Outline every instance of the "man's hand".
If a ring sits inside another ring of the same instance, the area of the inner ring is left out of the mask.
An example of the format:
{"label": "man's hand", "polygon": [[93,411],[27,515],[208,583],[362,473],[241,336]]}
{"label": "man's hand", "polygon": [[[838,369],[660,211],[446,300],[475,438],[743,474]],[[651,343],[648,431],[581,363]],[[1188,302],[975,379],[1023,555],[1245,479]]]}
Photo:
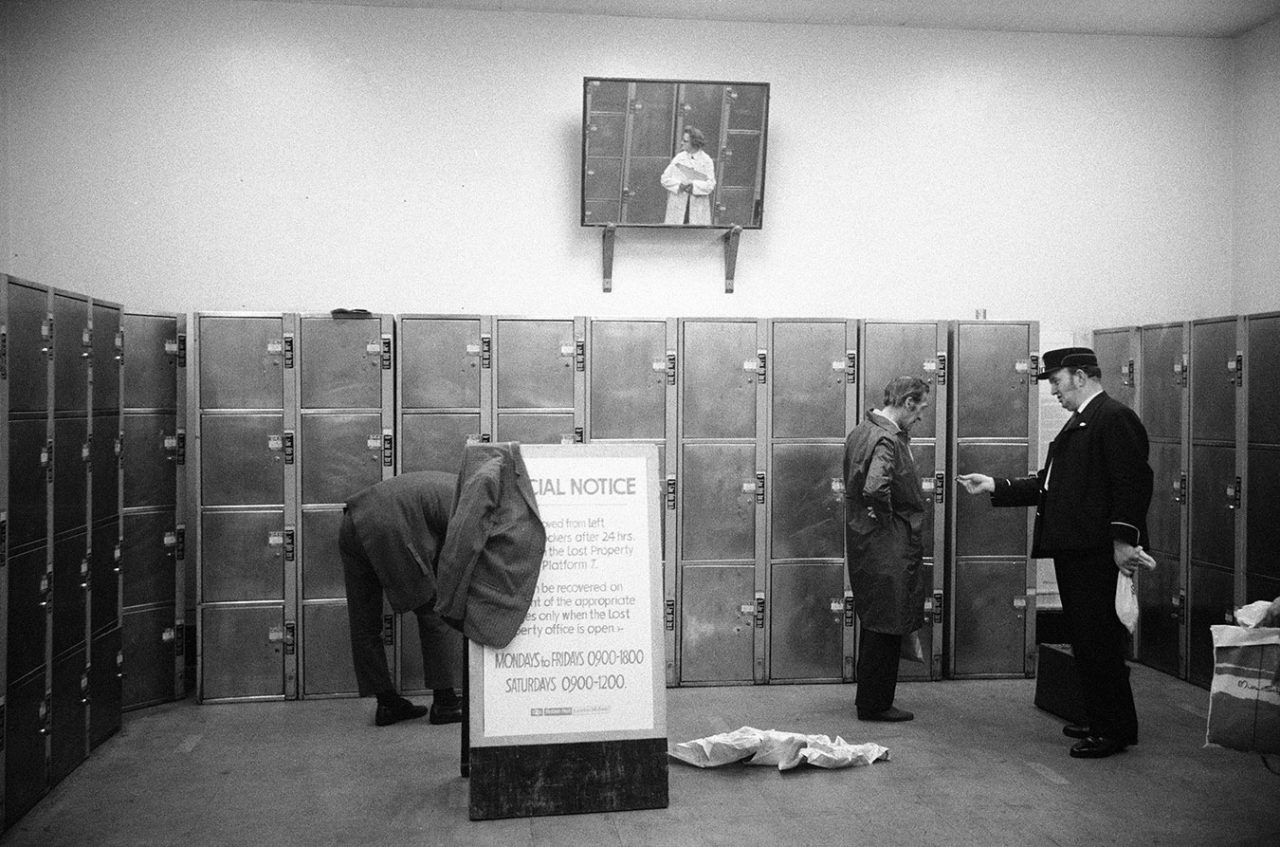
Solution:
{"label": "man's hand", "polygon": [[1139,555],[1140,549],[1121,540],[1113,540],[1113,559],[1118,569],[1126,575],[1132,577],[1135,571],[1141,562]]}
{"label": "man's hand", "polygon": [[994,492],[994,479],[987,475],[975,473],[957,475],[956,481],[965,488],[969,494],[991,493]]}

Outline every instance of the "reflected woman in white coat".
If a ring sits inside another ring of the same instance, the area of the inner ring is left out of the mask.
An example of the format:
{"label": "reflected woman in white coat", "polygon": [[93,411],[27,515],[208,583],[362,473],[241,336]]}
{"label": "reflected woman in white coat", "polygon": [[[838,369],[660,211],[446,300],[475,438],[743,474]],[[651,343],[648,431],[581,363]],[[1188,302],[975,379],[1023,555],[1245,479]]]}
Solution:
{"label": "reflected woman in white coat", "polygon": [[659,179],[668,193],[664,224],[712,225],[710,196],[716,185],[715,168],[712,158],[703,150],[705,143],[705,134],[697,128],[689,126],[684,129],[682,140],[682,150],[674,157]]}

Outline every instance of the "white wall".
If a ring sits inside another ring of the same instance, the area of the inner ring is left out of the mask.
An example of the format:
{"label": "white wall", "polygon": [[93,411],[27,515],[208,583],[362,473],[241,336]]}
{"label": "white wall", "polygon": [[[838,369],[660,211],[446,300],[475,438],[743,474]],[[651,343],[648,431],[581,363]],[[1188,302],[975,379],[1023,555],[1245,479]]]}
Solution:
{"label": "white wall", "polygon": [[1236,46],[1235,235],[1236,242],[1233,304],[1230,313],[1251,313],[1280,310],[1280,19],[1238,39]]}
{"label": "white wall", "polygon": [[[1233,231],[1252,208],[1233,204],[1233,43],[1227,40],[1109,37],[713,23],[670,22],[617,18],[205,0],[45,0],[0,4],[4,34],[3,263],[2,271],[138,307],[174,310],[324,310],[341,306],[395,312],[561,315],[837,315],[853,317],[946,318],[1036,319],[1058,332],[1231,313]],[[619,232],[612,294],[601,293],[601,232],[578,227],[581,79],[585,75],[734,79],[772,83],[765,227],[743,233],[735,294],[724,294],[721,244],[711,232]],[[1274,113],[1247,141],[1274,174]],[[1275,75],[1274,33],[1250,50],[1244,66]],[[1242,262],[1250,274],[1275,273],[1275,252]]]}

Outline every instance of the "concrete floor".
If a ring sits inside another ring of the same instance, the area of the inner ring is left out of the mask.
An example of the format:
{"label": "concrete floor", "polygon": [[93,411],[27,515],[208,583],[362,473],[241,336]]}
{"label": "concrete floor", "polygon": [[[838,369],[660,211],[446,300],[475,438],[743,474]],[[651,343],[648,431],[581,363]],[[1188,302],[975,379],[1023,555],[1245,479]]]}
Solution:
{"label": "concrete floor", "polygon": [[900,684],[897,705],[917,711],[915,722],[894,725],[858,723],[853,716],[854,686],[832,685],[669,689],[668,736],[671,744],[748,725],[843,737],[850,742],[874,741],[890,748],[892,761],[841,771],[733,766],[705,771],[671,760],[669,809],[475,822],[468,821],[468,782],[458,775],[458,727],[414,722],[379,729],[372,725],[373,701],[351,699],[207,706],[183,702],[128,713],[123,728],[0,839],[6,847],[93,845],[454,845],[515,847],[729,845],[1133,845],[1280,845],[1280,776],[1268,772],[1259,756],[1203,747],[1208,692],[1154,671],[1135,666],[1133,680],[1142,724],[1141,745],[1102,761],[1069,759],[1059,719],[1033,707],[1033,680],[956,681]]}

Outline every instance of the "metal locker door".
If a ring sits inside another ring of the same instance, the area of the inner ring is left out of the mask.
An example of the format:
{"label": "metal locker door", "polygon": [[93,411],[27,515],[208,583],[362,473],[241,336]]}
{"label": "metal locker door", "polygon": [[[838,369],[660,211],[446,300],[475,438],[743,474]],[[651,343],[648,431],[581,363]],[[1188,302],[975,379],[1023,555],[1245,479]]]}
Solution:
{"label": "metal locker door", "polygon": [[330,695],[356,692],[357,683],[351,657],[349,622],[346,603],[330,602],[303,605],[302,675],[304,696]]}
{"label": "metal locker door", "polygon": [[361,317],[304,316],[300,318],[299,347],[299,402],[302,409],[380,408],[382,404],[382,370],[392,370],[392,338],[390,332],[382,333],[382,321],[378,315]]}
{"label": "metal locker door", "polygon": [[88,405],[90,336],[89,329],[89,306],[87,298],[54,290],[53,299],[54,410],[58,412],[87,415]]}
{"label": "metal locker door", "polygon": [[1027,439],[1029,435],[1030,388],[1035,385],[1030,365],[1031,336],[1028,324],[976,323],[959,322],[956,329],[955,340],[956,349],[952,369],[955,373],[956,399],[955,432],[958,439],[974,437]]}
{"label": "metal locker door", "polygon": [[294,655],[295,635],[284,619],[283,607],[277,604],[268,606],[226,606],[206,605],[200,610],[201,646],[201,696],[203,700],[215,700],[249,698],[281,698],[285,693],[285,655]]}
{"label": "metal locker door", "polygon": [[221,316],[199,315],[199,406],[204,409],[282,409],[284,404],[284,370],[293,367],[294,351],[294,335],[284,331],[284,320],[278,316]]}
{"label": "metal locker door", "polygon": [[769,678],[771,682],[838,682],[842,679],[844,659],[844,565],[832,562],[795,562],[773,564],[770,570],[770,594],[768,606],[770,615]]}
{"label": "metal locker door", "polygon": [[499,412],[495,440],[500,441],[512,441],[529,444],[556,444],[573,443],[581,439],[575,429],[575,416],[571,413],[535,414]]}
{"label": "metal locker door", "polygon": [[1183,428],[1184,414],[1183,410],[1184,394],[1187,383],[1187,365],[1184,336],[1185,328],[1184,324],[1142,326],[1140,355],[1142,363],[1138,388],[1139,404],[1143,422],[1151,439],[1181,440],[1184,436]]}
{"label": "metal locker door", "polygon": [[174,317],[131,313],[125,313],[121,319],[127,357],[123,377],[124,407],[131,409],[175,409],[178,405],[177,389],[178,339]]}
{"label": "metal locker door", "polygon": [[1233,570],[1235,563],[1235,517],[1238,504],[1238,484],[1235,469],[1235,452],[1233,447],[1193,444],[1191,448],[1190,555],[1193,563],[1213,565],[1228,570]]}
{"label": "metal locker door", "polygon": [[121,367],[122,359],[121,310],[120,306],[95,300],[91,304],[92,327],[91,340],[92,408],[99,411],[113,411],[118,413],[121,405]]}
{"label": "metal locker door", "polygon": [[661,320],[591,320],[589,330],[588,360],[587,431],[589,440],[665,440],[668,378],[675,381],[674,350],[668,365],[667,324]]}
{"label": "metal locker door", "polygon": [[243,601],[285,600],[286,568],[292,568],[292,542],[285,527],[285,515],[279,510],[264,511],[206,511],[202,517],[202,550],[201,599],[203,603]]}
{"label": "metal locker door", "polygon": [[1153,551],[1152,555],[1158,563],[1156,570],[1142,572],[1137,578],[1137,586],[1140,614],[1137,650],[1138,658],[1146,665],[1176,676],[1181,675],[1181,655],[1183,606],[1181,600],[1182,584],[1182,562],[1176,557]]}
{"label": "metal locker door", "polygon": [[1276,445],[1250,446],[1248,456],[1247,506],[1244,517],[1246,525],[1246,574],[1280,579],[1280,520],[1277,520],[1276,504],[1280,502],[1280,446]]}
{"label": "metal locker door", "polygon": [[1102,374],[1102,383],[1107,393],[1141,414],[1137,401],[1135,379],[1138,358],[1136,349],[1138,336],[1135,328],[1126,328],[1094,330],[1092,346],[1098,358]]}
{"label": "metal locker door", "polygon": [[[942,563],[944,511],[946,485],[939,491],[936,469],[945,475],[945,468],[936,445],[929,441],[917,442],[913,436],[911,450],[921,477],[921,486],[926,505],[922,525],[922,537],[925,602],[921,614],[923,624],[918,631],[925,662],[919,663],[903,659],[899,668],[899,681],[940,679],[942,672],[942,624],[940,608],[945,605],[941,599],[945,594],[944,568]],[[934,609],[939,607],[939,613],[935,616]],[[937,397],[930,400],[937,403]]]}
{"label": "metal locker door", "polygon": [[1189,572],[1189,608],[1188,681],[1207,689],[1212,679],[1214,662],[1210,625],[1219,624],[1234,624],[1234,575],[1230,572],[1192,562]]}
{"label": "metal locker door", "polygon": [[856,351],[851,331],[844,321],[778,321],[771,322],[770,331],[771,374],[770,439],[803,438],[837,439],[842,443],[848,432],[853,379],[853,364],[849,361],[850,353]]}
{"label": "metal locker door", "polygon": [[86,710],[88,699],[87,653],[83,644],[79,648],[53,663],[51,677],[52,705],[51,709],[49,782],[51,786],[57,784],[87,757]]}
{"label": "metal locker door", "polygon": [[[996,508],[991,505],[990,497],[955,497],[955,556],[1026,556],[1028,540],[1028,510],[1016,508]],[[980,472],[996,477],[1019,478],[1034,472],[1028,469],[1027,445],[1023,444],[998,444],[962,443],[956,446],[957,474]]]}
{"label": "metal locker door", "polygon": [[52,587],[52,581],[48,572],[47,547],[38,546],[21,553],[10,552],[8,557],[7,640],[7,678],[10,682],[18,680],[42,667],[46,661],[47,629],[47,605]]}
{"label": "metal locker door", "polygon": [[172,513],[164,512],[125,513],[123,518],[124,536],[121,546],[122,597],[124,607],[134,607],[175,602],[176,576],[172,539],[174,528]]}
{"label": "metal locker door", "polygon": [[368,412],[303,414],[301,420],[301,503],[305,505],[326,504],[342,504],[357,492],[383,479],[384,456],[389,465],[392,458],[391,445],[387,442],[385,454],[381,411]]}
{"label": "metal locker door", "polygon": [[124,671],[122,701],[124,709],[132,709],[172,700],[174,696],[175,624],[175,609],[173,604],[127,610],[123,617],[123,639]]}
{"label": "metal locker door", "polygon": [[487,318],[416,316],[400,316],[399,321],[398,416],[399,472],[435,470],[458,473],[463,449],[469,438],[480,438],[491,431],[487,416],[492,413],[481,398],[491,399],[492,345],[491,320]]}
{"label": "metal locker door", "polygon": [[1280,445],[1280,392],[1275,389],[1275,378],[1280,369],[1280,314],[1247,317],[1247,364],[1245,379],[1249,388],[1247,414],[1249,444]]}
{"label": "metal locker door", "polygon": [[52,646],[51,655],[56,658],[75,648],[82,647],[86,640],[87,591],[89,576],[88,541],[86,533],[82,531],[55,539],[53,569],[52,594],[50,601],[52,624]]}
{"label": "metal locker door", "polygon": [[759,227],[762,223],[762,198],[765,156],[765,130],[767,126],[768,85],[728,85],[725,90],[726,100],[727,127],[719,154],[712,152],[713,157],[718,157],[720,165],[714,221],[717,226],[740,225],[746,227]]}
{"label": "metal locker door", "polygon": [[574,408],[575,357],[577,350],[573,320],[543,320],[511,318],[496,320],[495,355],[496,406],[500,414],[506,410],[557,409],[572,412]]}
{"label": "metal locker door", "polygon": [[944,393],[947,379],[946,342],[945,329],[935,322],[911,323],[865,321],[862,327],[863,342],[860,365],[862,386],[862,412],[884,406],[884,387],[894,378],[900,376],[917,376],[930,383],[934,413],[924,416],[913,428],[911,434],[913,442],[938,438],[940,420],[945,430],[946,408]]}
{"label": "metal locker door", "polygon": [[681,682],[686,683],[727,683],[750,684],[753,680],[756,607],[753,598],[755,579],[755,565],[726,564],[720,565],[684,565],[681,574]]}
{"label": "metal locker door", "polygon": [[119,626],[121,589],[120,570],[117,558],[120,553],[120,523],[119,518],[96,525],[92,531],[90,570],[90,584],[92,589],[90,599],[90,632],[96,634]]}
{"label": "metal locker door", "polygon": [[89,728],[89,745],[92,750],[118,731],[122,723],[122,675],[120,665],[122,630],[117,627],[97,636],[92,643],[89,676],[90,721]]}
{"label": "metal locker door", "polygon": [[956,677],[1001,676],[1022,675],[1025,664],[1025,637],[1026,615],[1035,611],[1027,606],[1026,568],[1023,560],[968,557],[954,563],[951,674]]}
{"label": "metal locker door", "polygon": [[844,561],[843,513],[843,443],[813,444],[774,444],[772,451],[770,529],[770,560],[801,559],[832,559]]}
{"label": "metal locker door", "polygon": [[676,86],[673,82],[633,82],[629,96],[626,138],[627,154],[624,161],[622,218],[625,222],[660,224],[664,222],[667,192],[660,182],[661,175],[679,147],[679,137],[675,134],[676,120]]}
{"label": "metal locker door", "polygon": [[201,501],[204,507],[235,505],[283,505],[285,481],[282,466],[293,462],[292,434],[285,431],[283,416],[279,413],[233,414],[202,414],[201,423],[202,459],[200,475]]}
{"label": "metal locker door", "polygon": [[48,772],[46,756],[50,702],[46,698],[46,680],[43,672],[18,681],[11,675],[7,690],[4,731],[5,801],[6,823],[16,820],[35,805],[48,789]]}
{"label": "metal locker door", "polygon": [[49,408],[51,334],[53,326],[49,291],[43,287],[22,283],[11,277],[5,277],[6,319],[9,389],[9,414],[44,412]]}
{"label": "metal locker door", "polygon": [[757,438],[757,386],[766,377],[761,358],[766,354],[757,347],[755,321],[704,321],[686,320],[681,322],[682,362],[681,392],[678,401],[681,412],[681,438]]}
{"label": "metal locker door", "polygon": [[1192,440],[1198,442],[1217,442],[1234,444],[1238,381],[1237,318],[1227,320],[1195,321],[1191,323],[1191,428]]}
{"label": "metal locker door", "polygon": [[91,498],[90,514],[93,524],[117,517],[121,508],[121,493],[120,486],[122,439],[120,414],[98,413],[91,420],[92,429],[90,438]]}
{"label": "metal locker door", "polygon": [[622,177],[626,143],[629,83],[617,80],[587,80],[584,86],[586,124],[584,129],[585,169],[583,180],[583,224],[621,222]]}
{"label": "metal locker door", "polygon": [[338,550],[338,535],[343,515],[341,510],[304,510],[302,517],[303,557],[301,571],[302,596],[304,600],[335,599],[345,599],[345,580],[342,562]]}
{"label": "metal locker door", "polygon": [[171,412],[145,413],[127,413],[123,419],[123,439],[122,456],[126,458],[122,463],[124,502],[124,508],[152,507],[173,509],[176,504],[177,468],[175,452],[177,429],[176,415]]}
{"label": "metal locker door", "polygon": [[1182,448],[1180,443],[1151,442],[1149,452],[1149,463],[1153,470],[1153,494],[1148,514],[1148,539],[1144,547],[1180,557],[1182,517],[1187,499],[1187,478],[1182,465]]}
{"label": "metal locker door", "polygon": [[63,418],[55,417],[53,424],[54,437],[53,464],[53,532],[59,534],[85,526],[88,520],[88,484],[89,456],[88,417],[77,416]]}
{"label": "metal locker door", "polygon": [[9,550],[17,550],[34,543],[44,543],[48,532],[47,469],[53,459],[50,427],[44,418],[11,419],[8,423],[8,456]]}
{"label": "metal locker door", "polygon": [[755,560],[756,522],[758,480],[755,470],[756,450],[754,444],[698,444],[684,445],[681,466],[681,551],[683,561],[724,560]]}
{"label": "metal locker door", "polygon": [[429,470],[458,474],[464,447],[470,438],[478,438],[482,431],[481,416],[478,412],[462,414],[436,413],[419,413],[405,411],[401,415],[398,436],[401,473]]}

